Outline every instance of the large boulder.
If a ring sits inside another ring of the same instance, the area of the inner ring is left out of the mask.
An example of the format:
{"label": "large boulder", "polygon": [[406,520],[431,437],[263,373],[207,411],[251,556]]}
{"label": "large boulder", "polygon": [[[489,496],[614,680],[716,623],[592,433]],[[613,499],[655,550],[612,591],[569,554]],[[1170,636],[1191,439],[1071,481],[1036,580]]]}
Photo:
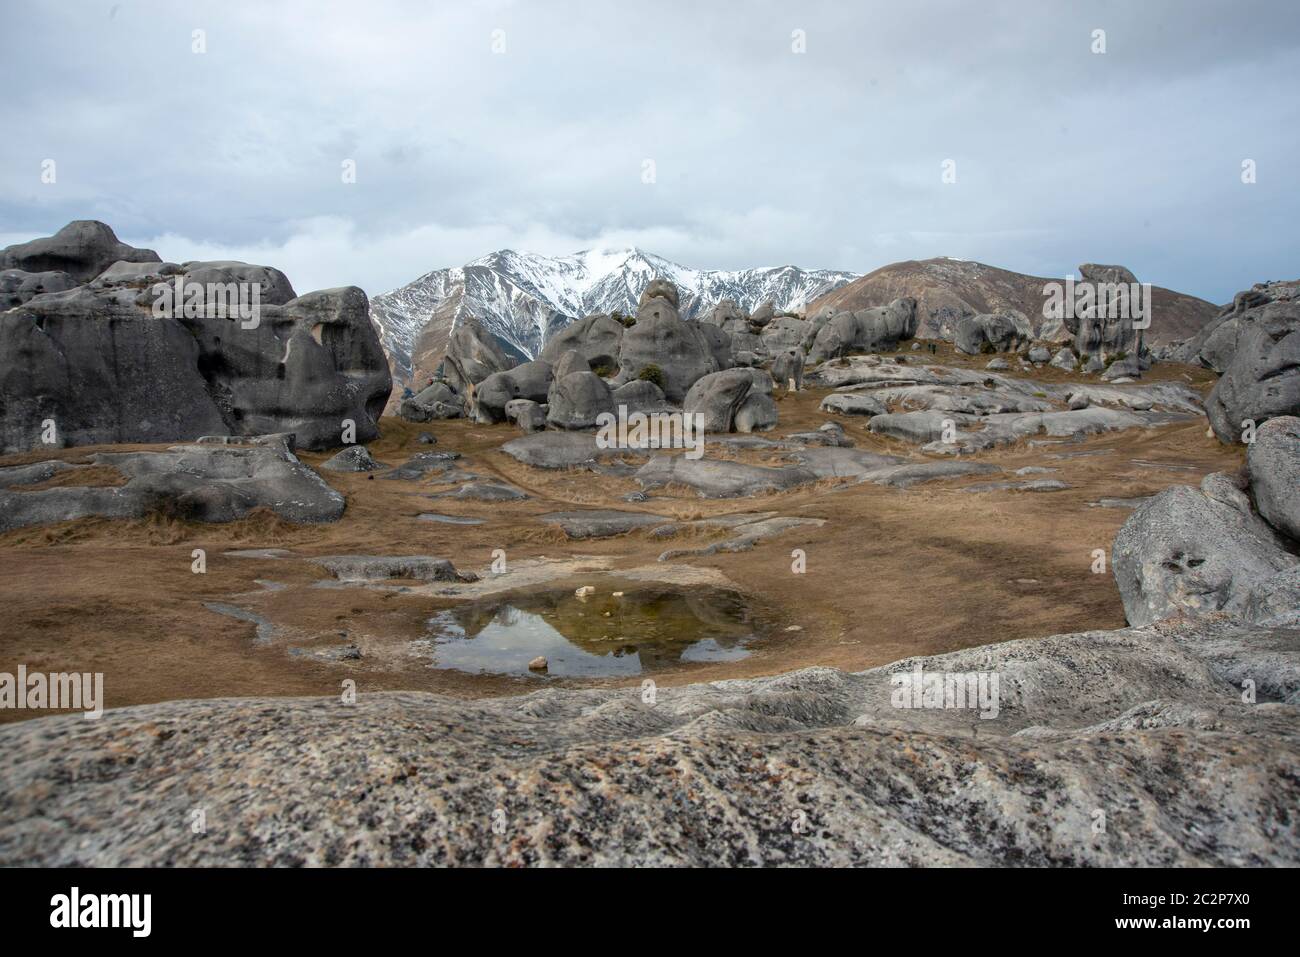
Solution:
{"label": "large boulder", "polygon": [[345,448],[320,465],[322,469],[341,472],[365,472],[381,470],[387,467],[373,459],[367,447],[361,445],[353,445]]}
{"label": "large boulder", "polygon": [[464,412],[465,400],[445,380],[436,380],[418,394],[401,402],[398,408],[398,416],[411,422],[425,422],[435,419],[449,419],[461,417]]}
{"label": "large boulder", "polygon": [[738,331],[737,323],[747,323],[748,315],[733,299],[727,298],[721,300],[703,317],[703,321],[720,326],[730,332]]}
{"label": "large boulder", "polygon": [[18,306],[37,296],[46,293],[59,292],[74,288],[78,283],[72,276],[60,271],[28,272],[18,269],[5,269],[0,272],[0,311]]}
{"label": "large boulder", "polygon": [[593,369],[616,370],[625,327],[607,315],[598,314],[588,316],[566,327],[547,342],[538,358],[554,363],[567,352],[573,350],[580,352]]}
{"label": "large boulder", "polygon": [[16,269],[31,273],[54,271],[66,273],[80,283],[88,282],[116,262],[160,262],[160,257],[152,250],[133,247],[119,241],[110,226],[98,221],[86,220],[70,222],[52,236],[6,247],[0,254],[0,269]]}
{"label": "large boulder", "polygon": [[705,433],[728,433],[734,431],[735,416],[753,388],[753,379],[748,369],[733,369],[703,376],[692,385],[683,402],[683,411],[687,414],[698,414],[703,416],[703,429]]}
{"label": "large boulder", "polygon": [[661,298],[667,301],[676,310],[680,305],[678,289],[671,281],[660,278],[651,280],[643,289],[639,299],[638,306],[644,306],[650,303],[654,298]]}
{"label": "large boulder", "polygon": [[674,407],[667,401],[661,389],[652,382],[644,380],[634,380],[612,390],[612,401],[615,413],[622,407],[628,416],[634,413],[650,414],[674,411]]}
{"label": "large boulder", "polygon": [[0,316],[0,430],[6,450],[24,450],[38,444],[47,420],[54,423],[60,445],[170,441],[223,432],[239,435],[294,431],[302,448],[322,448],[341,444],[346,419],[355,424],[355,441],[364,442],[378,436],[377,421],[392,386],[387,363],[369,318],[365,294],[354,287],[308,294],[282,306],[264,305],[254,329],[232,317],[154,316],[150,292],[124,288],[94,290],[86,287],[40,296]]}
{"label": "large boulder", "polygon": [[543,430],[546,426],[546,406],[527,399],[515,399],[506,403],[505,414],[507,421],[517,425],[524,432],[531,433]]}
{"label": "large boulder", "polygon": [[476,421],[487,424],[507,421],[506,405],[513,400],[526,399],[538,403],[546,403],[552,380],[552,365],[544,360],[534,360],[519,365],[507,371],[494,373],[481,382],[474,391],[474,410]]}
{"label": "large boulder", "polygon": [[[1125,267],[1114,265],[1084,264],[1078,267],[1082,281],[1091,284],[1095,294],[1094,308],[1084,310],[1084,315],[1063,315],[1064,326],[1073,337],[1073,346],[1079,354],[1100,354],[1108,356],[1123,353],[1136,356],[1144,352],[1143,329],[1135,328],[1132,307],[1126,310],[1119,307],[1138,281],[1133,273]],[[1148,322],[1152,319],[1149,311],[1152,303],[1144,303],[1148,311]]]}
{"label": "large boulder", "polygon": [[496,341],[474,317],[467,317],[458,321],[449,337],[443,365],[444,374],[449,384],[460,394],[471,394],[474,387],[494,373],[505,371],[513,366]]}
{"label": "large boulder", "polygon": [[1292,416],[1272,418],[1259,427],[1254,440],[1248,448],[1247,458],[1251,492],[1260,515],[1279,532],[1300,543],[1300,418]]}
{"label": "large boulder", "polygon": [[1268,579],[1298,563],[1274,532],[1251,511],[1249,500],[1225,475],[1209,475],[1200,489],[1175,485],[1142,503],[1118,532],[1112,548],[1112,570],[1131,625],[1144,625],[1180,613],[1194,615],[1217,611],[1242,615],[1255,589]]}
{"label": "large boulder", "polygon": [[659,384],[669,401],[682,402],[690,386],[703,376],[718,370],[718,364],[699,324],[681,320],[666,300],[657,297],[641,309],[637,323],[624,333],[620,349],[618,385],[639,378],[651,365],[658,368],[662,380]]}
{"label": "large boulder", "polygon": [[1236,350],[1238,334],[1243,325],[1250,324],[1264,307],[1272,303],[1291,303],[1300,301],[1300,280],[1258,283],[1250,289],[1237,293],[1231,303],[1189,339],[1167,348],[1166,357],[1173,361],[1200,364],[1222,375],[1231,363]]}
{"label": "large boulder", "polygon": [[1258,425],[1274,417],[1300,415],[1300,302],[1271,302],[1239,317],[1235,348],[1231,361],[1211,392],[1206,405],[1206,413],[1217,437],[1224,443],[1243,442],[1244,422],[1251,421]]}
{"label": "large boulder", "polygon": [[600,377],[589,371],[575,371],[555,378],[549,391],[547,418],[548,424],[561,429],[572,430],[595,428],[599,415],[613,411],[614,404],[609,385]]}
{"label": "large boulder", "polygon": [[802,389],[805,363],[804,353],[800,348],[785,349],[776,355],[773,361],[772,376],[776,384],[783,388],[792,388],[796,391]]}
{"label": "large boulder", "polygon": [[830,317],[816,334],[807,358],[815,363],[852,353],[889,351],[897,348],[898,343],[913,336],[917,328],[916,301],[910,297],[893,300],[888,306],[861,310],[852,313],[840,312]]}
{"label": "large boulder", "polygon": [[775,317],[775,305],[770,301],[766,301],[758,306],[749,316],[749,322],[753,325],[761,328],[769,324]]}
{"label": "large boulder", "polygon": [[772,319],[762,330],[758,337],[742,338],[740,334],[733,335],[733,349],[740,351],[751,351],[772,354],[789,349],[797,348],[803,351],[813,340],[818,328],[815,324],[792,317],[783,316]]}
{"label": "large boulder", "polygon": [[1023,342],[1027,341],[1031,333],[1028,323],[1017,316],[1005,313],[968,316],[958,320],[954,333],[954,345],[961,352],[972,355],[987,351],[998,352],[1016,351]]}
{"label": "large boulder", "polygon": [[736,364],[733,352],[733,336],[718,327],[708,323],[696,323],[698,330],[706,342],[716,365],[719,370],[731,369]]}

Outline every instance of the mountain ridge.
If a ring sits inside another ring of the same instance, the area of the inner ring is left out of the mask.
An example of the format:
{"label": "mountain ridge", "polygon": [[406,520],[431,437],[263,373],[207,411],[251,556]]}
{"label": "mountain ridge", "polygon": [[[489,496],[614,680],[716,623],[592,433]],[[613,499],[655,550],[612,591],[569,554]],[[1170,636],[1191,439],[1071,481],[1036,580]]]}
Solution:
{"label": "mountain ridge", "polygon": [[390,358],[395,380],[421,383],[436,370],[450,333],[464,316],[473,315],[510,355],[521,360],[535,357],[548,339],[569,324],[593,313],[634,313],[641,290],[652,278],[666,278],[677,286],[681,298],[680,313],[684,319],[696,319],[719,300],[730,298],[749,311],[770,300],[778,310],[801,309],[814,299],[857,278],[858,274],[834,270],[806,269],[790,265],[734,270],[698,270],[632,246],[612,249],[592,248],[559,258],[507,249],[491,252],[464,265],[430,271],[407,284],[371,299],[371,315]]}

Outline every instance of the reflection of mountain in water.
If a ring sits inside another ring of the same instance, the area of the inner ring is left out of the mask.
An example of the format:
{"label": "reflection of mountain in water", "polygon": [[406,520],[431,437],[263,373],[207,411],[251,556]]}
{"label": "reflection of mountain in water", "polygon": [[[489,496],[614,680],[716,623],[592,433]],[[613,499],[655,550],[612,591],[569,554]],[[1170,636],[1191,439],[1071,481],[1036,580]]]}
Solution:
{"label": "reflection of mountain in water", "polygon": [[617,585],[581,600],[568,589],[471,604],[441,613],[429,620],[435,667],[477,672],[528,674],[528,662],[540,655],[547,659],[549,673],[558,676],[624,676],[659,670],[681,662],[731,660],[748,656],[744,644],[754,636],[744,601],[735,593],[713,590],[680,591],[641,585],[624,589],[621,597],[614,597]]}

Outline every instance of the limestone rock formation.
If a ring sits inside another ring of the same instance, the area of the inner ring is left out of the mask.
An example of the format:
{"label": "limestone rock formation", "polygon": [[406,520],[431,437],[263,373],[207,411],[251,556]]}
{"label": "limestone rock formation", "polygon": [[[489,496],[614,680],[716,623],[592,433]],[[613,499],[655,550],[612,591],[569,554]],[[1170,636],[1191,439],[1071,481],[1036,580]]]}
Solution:
{"label": "limestone rock formation", "polygon": [[916,333],[916,302],[909,297],[893,300],[887,307],[836,313],[816,333],[808,357],[814,363],[856,352],[877,352],[894,350],[900,341],[909,339]]}
{"label": "limestone rock formation", "polygon": [[52,236],[6,247],[0,254],[0,269],[17,269],[28,273],[63,272],[81,284],[88,282],[117,262],[142,263],[160,263],[160,257],[152,250],[133,247],[120,241],[109,226],[99,221],[80,220],[69,223]]}
{"label": "limestone rock formation", "polygon": [[1206,412],[1215,433],[1222,443],[1242,442],[1248,421],[1257,426],[1272,417],[1300,415],[1300,300],[1270,300],[1264,304],[1240,313],[1231,320],[1236,325],[1234,347],[1220,379],[1215,385],[1206,404]]}
{"label": "limestone rock formation", "polygon": [[253,435],[292,431],[299,447],[311,449],[342,445],[346,435],[361,443],[378,436],[377,422],[392,386],[387,363],[369,318],[365,293],[353,287],[296,295],[282,272],[267,267],[231,262],[161,263],[154,252],[121,245],[103,223],[72,223],[53,237],[5,249],[4,262],[33,266],[62,264],[67,275],[90,282],[34,295],[0,314],[0,448],[19,452],[39,446],[191,440],[206,434]]}
{"label": "limestone rock formation", "polygon": [[268,509],[287,521],[298,523],[332,522],[343,516],[345,500],[281,444],[235,446],[231,445],[199,444],[175,446],[164,451],[101,453],[91,456],[91,465],[113,468],[126,480],[120,487],[68,486],[9,492],[4,488],[25,476],[9,475],[10,469],[0,469],[0,531],[89,517],[140,518],[151,514],[201,522],[230,522],[246,517],[258,508]]}

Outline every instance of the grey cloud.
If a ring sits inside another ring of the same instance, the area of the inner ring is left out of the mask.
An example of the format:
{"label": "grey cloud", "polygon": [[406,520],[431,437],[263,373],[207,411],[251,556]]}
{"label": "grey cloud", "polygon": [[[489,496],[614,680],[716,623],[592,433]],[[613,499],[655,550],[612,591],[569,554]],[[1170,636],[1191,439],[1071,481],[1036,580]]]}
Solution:
{"label": "grey cloud", "polygon": [[[1220,301],[1257,280],[1295,275],[1298,198],[1293,182],[1300,81],[1300,9],[1288,2],[758,3],[374,3],[121,3],[29,5],[9,9],[0,49],[10,80],[0,111],[0,231],[25,237],[48,233],[71,218],[105,218],[125,237],[249,256],[285,256],[296,285],[357,282],[373,293],[490,251],[487,242],[558,253],[624,239],[699,268],[786,263],[865,271],[896,259],[949,255],[1058,276],[1084,260],[1123,261],[1144,278]],[[1241,184],[1240,163],[1248,157],[1259,163],[1259,183]],[[40,161],[58,161],[58,184],[40,184]],[[1107,54],[1088,52],[1093,29],[1106,30]],[[958,183],[940,183],[940,162],[956,160]],[[358,182],[340,182],[342,160],[356,159]],[[194,29],[206,30],[207,53],[190,52]],[[790,52],[795,29],[806,31],[807,54]],[[644,159],[656,162],[655,184],[640,181]],[[506,53],[490,50],[496,29],[505,30]]]}

